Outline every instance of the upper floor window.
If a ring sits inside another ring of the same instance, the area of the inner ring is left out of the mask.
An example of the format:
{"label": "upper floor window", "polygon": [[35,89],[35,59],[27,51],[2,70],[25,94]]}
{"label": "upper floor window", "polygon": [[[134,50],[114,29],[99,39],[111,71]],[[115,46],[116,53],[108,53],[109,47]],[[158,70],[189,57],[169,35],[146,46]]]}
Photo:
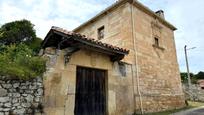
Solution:
{"label": "upper floor window", "polygon": [[103,26],[99,28],[98,29],[98,39],[100,40],[104,38],[104,36],[105,30],[104,32],[105,27]]}
{"label": "upper floor window", "polygon": [[159,40],[156,36],[154,39],[154,44],[155,46],[159,46]]}

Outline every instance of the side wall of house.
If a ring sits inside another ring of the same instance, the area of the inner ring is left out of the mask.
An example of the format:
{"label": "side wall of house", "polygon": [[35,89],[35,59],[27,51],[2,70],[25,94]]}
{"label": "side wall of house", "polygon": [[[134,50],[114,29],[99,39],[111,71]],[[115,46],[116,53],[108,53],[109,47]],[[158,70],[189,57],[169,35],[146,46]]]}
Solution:
{"label": "side wall of house", "polygon": [[[136,99],[136,110],[140,111],[141,104],[138,95],[136,73],[139,77],[139,84],[141,93],[142,101],[143,108],[145,112],[152,112],[165,110],[170,109],[180,108],[184,106],[184,98],[182,90],[180,77],[176,54],[174,35],[173,30],[172,30],[154,18],[135,6],[133,6],[133,23],[131,16],[131,10],[132,4],[126,3],[103,16],[77,31],[75,32],[81,33],[93,38],[97,39],[97,29],[104,25],[105,27],[105,38],[100,41],[102,41],[110,44],[129,49],[130,51],[129,55],[125,57],[124,61],[133,65],[134,86]],[[154,39],[155,37],[159,39],[159,47],[154,47]],[[138,63],[135,66],[135,60]],[[138,67],[138,73],[137,73],[136,67]],[[133,37],[135,40],[135,47],[134,42]],[[134,56],[137,55],[137,57]]]}
{"label": "side wall of house", "polygon": [[45,76],[44,83],[45,92],[44,101],[44,110],[47,115],[74,115],[75,100],[76,80],[76,75],[77,69],[76,71],[77,66],[92,68],[102,69],[107,71],[106,81],[107,85],[107,111],[109,115],[116,115],[133,114],[134,110],[132,81],[128,79],[132,79],[131,66],[126,65],[126,72],[127,72],[125,77],[121,75],[118,69],[118,64],[111,62],[109,56],[99,53],[87,50],[81,50],[74,53],[71,57],[68,64],[65,67],[64,58],[64,50],[58,53],[52,48],[46,48],[44,57],[48,59],[48,71]]}
{"label": "side wall of house", "polygon": [[[150,112],[159,111],[170,109],[180,108],[184,106],[184,100],[181,82],[176,53],[174,35],[174,31],[169,28],[157,20],[140,9],[141,8],[134,7],[133,11],[134,27],[135,25],[134,32],[135,40],[136,44],[135,45],[137,53],[138,74],[139,76],[140,86],[144,111]],[[155,43],[155,38],[157,38],[159,42],[158,47]]]}

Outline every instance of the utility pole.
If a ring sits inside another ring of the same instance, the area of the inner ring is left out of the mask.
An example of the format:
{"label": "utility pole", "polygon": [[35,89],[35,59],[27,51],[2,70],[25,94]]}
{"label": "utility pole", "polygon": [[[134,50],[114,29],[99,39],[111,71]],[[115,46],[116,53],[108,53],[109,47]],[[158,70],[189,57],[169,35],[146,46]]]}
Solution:
{"label": "utility pole", "polygon": [[187,70],[188,84],[190,90],[191,88],[191,81],[189,69],[188,58],[187,54],[187,50],[194,49],[197,47],[194,47],[187,49],[187,45],[184,46],[185,56],[186,64]]}
{"label": "utility pole", "polygon": [[187,45],[184,46],[185,56],[186,64],[187,70],[188,84],[190,90],[191,86],[191,82],[189,68],[188,61],[187,52],[187,48],[186,50],[187,46]]}

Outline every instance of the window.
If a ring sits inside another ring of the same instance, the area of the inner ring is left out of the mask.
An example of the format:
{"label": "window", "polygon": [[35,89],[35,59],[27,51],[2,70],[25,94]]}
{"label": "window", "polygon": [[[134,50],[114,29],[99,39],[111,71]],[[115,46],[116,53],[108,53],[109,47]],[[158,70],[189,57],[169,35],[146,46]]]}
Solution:
{"label": "window", "polygon": [[158,37],[154,37],[154,42],[152,46],[155,48],[157,48],[163,50],[164,50],[164,49],[161,44],[160,40],[162,40]]}
{"label": "window", "polygon": [[104,26],[103,26],[99,28],[98,31],[98,39],[100,40],[104,38]]}
{"label": "window", "polygon": [[124,77],[126,77],[126,67],[125,63],[119,62],[118,65],[119,63],[119,68],[120,74]]}
{"label": "window", "polygon": [[156,36],[154,39],[155,44],[154,42],[155,46],[159,46],[159,40]]}

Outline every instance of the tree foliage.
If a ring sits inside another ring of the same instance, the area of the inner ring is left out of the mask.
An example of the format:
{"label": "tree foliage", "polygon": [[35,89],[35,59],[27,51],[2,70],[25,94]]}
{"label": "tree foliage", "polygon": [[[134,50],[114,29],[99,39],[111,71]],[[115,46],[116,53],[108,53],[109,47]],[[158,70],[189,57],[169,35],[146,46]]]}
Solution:
{"label": "tree foliage", "polygon": [[5,24],[1,26],[0,31],[0,43],[6,45],[22,43],[28,43],[34,40],[35,38],[36,40],[36,34],[34,28],[33,28],[34,26],[30,21],[26,20],[21,20],[17,21],[11,22]]}
{"label": "tree foliage", "polygon": [[[181,79],[183,83],[187,83],[188,81],[188,76],[186,72],[182,72],[181,74],[180,72]],[[191,79],[195,76],[194,75],[193,73],[190,73],[190,77]]]}
{"label": "tree foliage", "polygon": [[33,52],[27,45],[23,44],[18,44],[20,45],[10,45],[8,46],[4,45],[0,47],[1,52],[0,53],[0,74],[3,75],[7,76],[11,76],[15,78],[24,79],[34,78],[35,77],[40,76],[45,72],[46,68],[45,60],[37,56],[35,56]]}
{"label": "tree foliage", "polygon": [[204,72],[201,71],[199,72],[194,76],[198,79],[204,79]]}
{"label": "tree foliage", "polygon": [[24,19],[24,20],[15,21],[11,22],[5,24],[0,27],[0,45],[5,45],[18,44],[22,43],[26,44],[29,48],[33,50],[36,55],[39,51],[42,40],[43,39],[39,39],[41,38],[36,37],[36,33],[34,29],[34,24],[33,24],[29,21]]}
{"label": "tree foliage", "polygon": [[38,54],[39,50],[40,50],[41,46],[42,39],[37,37],[38,38],[36,38],[32,41],[29,43],[27,43],[27,46],[31,49],[32,49],[35,54]]}
{"label": "tree foliage", "polygon": [[40,38],[36,37],[36,32],[35,34],[34,26],[30,21],[26,20],[19,20],[21,21],[16,21],[7,23],[1,26],[0,29],[0,75],[3,75],[20,79],[26,79],[33,78],[39,76],[40,76],[45,72],[46,68],[46,61],[42,58],[35,55],[39,52],[39,51],[42,40]]}
{"label": "tree foliage", "polygon": [[[190,73],[191,82],[195,84],[196,82],[197,84],[197,80],[202,79],[204,79],[204,72],[201,71],[196,74]],[[186,72],[181,72],[180,74],[182,82],[185,83],[189,82],[188,81],[188,77]]]}

